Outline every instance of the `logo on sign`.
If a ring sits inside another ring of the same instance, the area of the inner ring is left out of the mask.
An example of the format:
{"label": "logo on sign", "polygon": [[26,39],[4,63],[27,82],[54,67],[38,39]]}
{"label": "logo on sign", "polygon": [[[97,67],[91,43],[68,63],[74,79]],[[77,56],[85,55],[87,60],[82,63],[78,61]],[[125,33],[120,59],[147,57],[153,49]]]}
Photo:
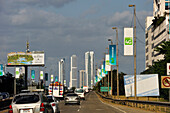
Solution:
{"label": "logo on sign", "polygon": [[125,45],[132,45],[133,44],[132,41],[132,37],[125,37]]}

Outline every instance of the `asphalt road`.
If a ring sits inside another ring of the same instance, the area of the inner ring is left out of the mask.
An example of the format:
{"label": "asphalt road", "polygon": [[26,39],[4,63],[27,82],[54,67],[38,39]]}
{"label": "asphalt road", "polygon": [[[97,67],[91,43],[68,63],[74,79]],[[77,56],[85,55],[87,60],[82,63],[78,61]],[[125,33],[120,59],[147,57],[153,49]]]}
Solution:
{"label": "asphalt road", "polygon": [[[63,100],[59,102],[60,113],[154,113],[156,112],[152,112],[144,110],[143,110],[136,108],[129,107],[115,104],[109,104],[105,103],[99,99],[97,95],[96,96],[95,92],[91,92],[86,95],[86,100],[82,100],[80,105],[65,105]],[[7,108],[6,110],[0,111],[0,113],[8,113],[8,112]]]}
{"label": "asphalt road", "polygon": [[64,101],[61,101],[59,105],[59,106],[61,113],[77,113],[75,112],[80,113],[155,113],[153,112],[147,111],[135,108],[125,107],[127,106],[116,105],[116,104],[114,105],[108,104],[101,101],[94,92],[91,92],[86,95],[86,101],[82,100],[80,105],[66,105],[65,106]]}

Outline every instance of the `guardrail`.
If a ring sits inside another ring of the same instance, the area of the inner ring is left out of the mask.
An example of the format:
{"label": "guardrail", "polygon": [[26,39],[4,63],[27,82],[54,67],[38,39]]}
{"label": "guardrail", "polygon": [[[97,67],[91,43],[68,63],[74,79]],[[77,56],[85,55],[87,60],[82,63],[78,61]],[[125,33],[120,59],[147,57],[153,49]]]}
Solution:
{"label": "guardrail", "polygon": [[104,99],[111,101],[113,103],[124,105],[132,107],[137,107],[143,109],[154,111],[158,112],[157,111],[163,112],[170,113],[170,102],[163,102],[147,101],[133,100],[129,100],[113,99],[114,98],[104,96],[98,92],[95,92],[99,95]]}

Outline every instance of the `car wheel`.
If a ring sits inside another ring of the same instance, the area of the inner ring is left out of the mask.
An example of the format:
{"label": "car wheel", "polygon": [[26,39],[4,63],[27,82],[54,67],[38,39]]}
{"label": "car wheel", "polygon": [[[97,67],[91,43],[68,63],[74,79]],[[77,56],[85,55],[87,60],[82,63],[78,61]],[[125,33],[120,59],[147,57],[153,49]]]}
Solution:
{"label": "car wheel", "polygon": [[64,104],[67,105],[67,103]]}

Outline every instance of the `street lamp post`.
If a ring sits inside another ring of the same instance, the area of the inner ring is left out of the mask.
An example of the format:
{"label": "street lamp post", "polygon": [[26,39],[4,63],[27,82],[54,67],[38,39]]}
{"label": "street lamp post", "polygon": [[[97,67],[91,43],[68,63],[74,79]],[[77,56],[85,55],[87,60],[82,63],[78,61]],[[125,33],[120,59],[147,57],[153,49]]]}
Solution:
{"label": "street lamp post", "polygon": [[117,74],[117,97],[119,100],[119,78],[118,67],[119,69],[118,64],[118,31],[117,27],[112,27],[113,30],[116,29],[116,60]]}
{"label": "street lamp post", "polygon": [[129,7],[134,7],[134,88],[135,96],[135,100],[137,100],[137,96],[136,93],[137,95],[136,86],[136,5],[129,5]]}

